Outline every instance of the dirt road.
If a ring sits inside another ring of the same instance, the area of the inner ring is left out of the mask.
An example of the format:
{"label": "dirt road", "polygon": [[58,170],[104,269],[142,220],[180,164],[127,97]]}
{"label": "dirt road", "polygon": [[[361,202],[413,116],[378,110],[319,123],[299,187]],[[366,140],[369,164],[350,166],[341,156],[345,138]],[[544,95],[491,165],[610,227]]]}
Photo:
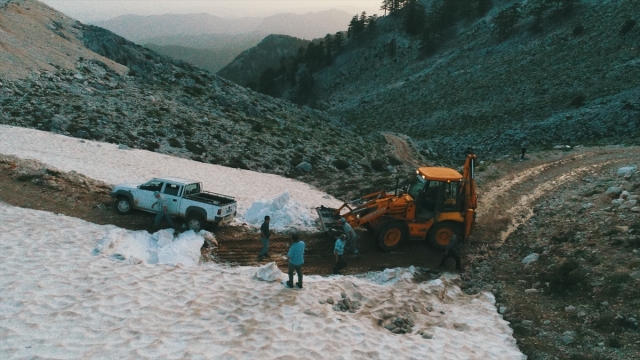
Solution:
{"label": "dirt road", "polygon": [[404,164],[414,168],[427,165],[417,160],[419,158],[416,153],[414,149],[412,149],[406,141],[400,137],[389,133],[382,133],[382,134],[390,145],[392,145],[394,149],[394,155],[397,159],[402,160]]}

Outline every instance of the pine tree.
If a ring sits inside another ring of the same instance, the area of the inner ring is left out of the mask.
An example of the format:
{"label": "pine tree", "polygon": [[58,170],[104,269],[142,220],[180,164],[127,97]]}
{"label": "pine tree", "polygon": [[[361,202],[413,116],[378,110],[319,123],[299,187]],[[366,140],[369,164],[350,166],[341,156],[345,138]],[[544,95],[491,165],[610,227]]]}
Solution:
{"label": "pine tree", "polygon": [[422,5],[418,4],[417,0],[410,0],[405,7],[406,13],[405,22],[404,20],[406,32],[410,34],[415,35],[420,34],[425,25],[426,19],[425,9]]}

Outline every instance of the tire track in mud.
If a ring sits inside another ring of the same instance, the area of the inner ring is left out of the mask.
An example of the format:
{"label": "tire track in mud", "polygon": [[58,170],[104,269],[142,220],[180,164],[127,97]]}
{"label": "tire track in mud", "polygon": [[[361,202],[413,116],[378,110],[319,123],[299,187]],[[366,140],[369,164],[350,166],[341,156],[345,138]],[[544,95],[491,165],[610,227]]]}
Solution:
{"label": "tire track in mud", "polygon": [[544,195],[552,191],[559,186],[571,181],[584,174],[596,171],[606,166],[632,161],[640,157],[640,148],[621,148],[617,149],[605,149],[589,151],[539,165],[523,170],[519,174],[493,182],[484,196],[480,193],[477,223],[494,221],[497,214],[489,209],[506,208],[501,214],[508,217],[509,222],[507,228],[499,234],[499,244],[503,244],[513,232],[521,225],[527,222],[534,214],[532,207],[535,202]]}

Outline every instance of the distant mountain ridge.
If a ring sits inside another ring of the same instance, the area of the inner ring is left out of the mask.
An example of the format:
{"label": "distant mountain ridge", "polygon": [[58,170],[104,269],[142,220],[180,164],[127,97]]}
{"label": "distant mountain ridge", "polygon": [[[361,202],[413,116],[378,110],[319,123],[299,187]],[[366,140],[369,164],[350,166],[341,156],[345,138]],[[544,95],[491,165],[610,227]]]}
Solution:
{"label": "distant mountain ridge", "polygon": [[[331,10],[301,14],[284,13],[262,18],[250,17],[235,19],[222,18],[208,14],[171,14],[147,16],[131,15],[123,15],[110,20],[95,22],[94,25],[102,27],[135,42],[148,42],[153,38],[181,35],[226,34],[238,34],[256,32],[266,35],[273,34],[282,34],[310,40],[314,38],[323,37],[328,33],[332,33],[346,29],[352,15],[339,10]],[[185,46],[186,44],[171,44]]]}

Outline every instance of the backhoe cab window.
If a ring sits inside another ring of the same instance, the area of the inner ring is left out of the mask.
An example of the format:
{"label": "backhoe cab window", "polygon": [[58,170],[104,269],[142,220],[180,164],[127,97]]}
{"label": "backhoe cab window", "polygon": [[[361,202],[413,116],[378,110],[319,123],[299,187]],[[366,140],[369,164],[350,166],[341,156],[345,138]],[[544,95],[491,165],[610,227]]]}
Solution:
{"label": "backhoe cab window", "polygon": [[420,197],[420,196],[424,189],[426,184],[427,184],[427,181],[420,176],[414,176],[414,177],[410,186],[409,190],[409,194],[416,202]]}
{"label": "backhoe cab window", "polygon": [[449,182],[444,184],[445,189],[444,198],[443,211],[457,211],[457,203],[459,188],[459,182]]}
{"label": "backhoe cab window", "polygon": [[153,191],[161,191],[163,184],[164,186],[164,182],[159,180],[152,180],[140,186],[141,191],[142,190]]}

